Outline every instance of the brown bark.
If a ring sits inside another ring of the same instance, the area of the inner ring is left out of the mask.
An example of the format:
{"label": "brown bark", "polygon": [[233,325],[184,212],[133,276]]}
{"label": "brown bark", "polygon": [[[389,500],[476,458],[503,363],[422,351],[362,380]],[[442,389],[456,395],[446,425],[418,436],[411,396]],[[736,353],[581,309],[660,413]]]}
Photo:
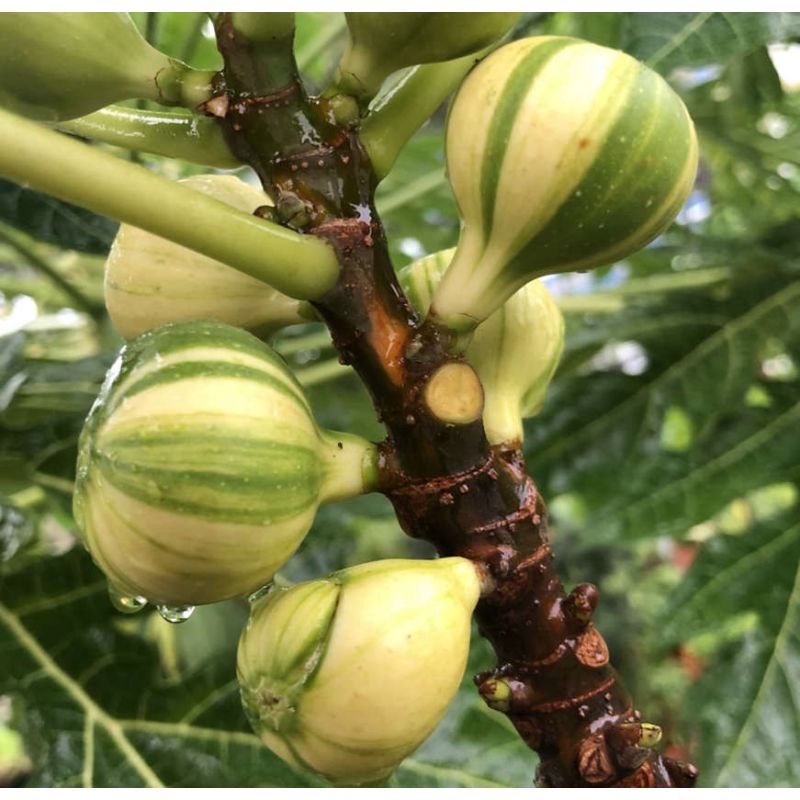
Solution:
{"label": "brown bark", "polygon": [[283,223],[329,241],[342,266],[338,283],[315,304],[330,330],[343,362],[352,364],[369,390],[388,435],[383,445],[382,486],[407,534],[430,541],[442,556],[459,555],[482,566],[488,587],[476,610],[480,631],[493,645],[499,664],[475,678],[480,693],[491,706],[507,714],[524,741],[541,756],[537,782],[551,786],[684,786],[693,784],[697,771],[693,766],[665,758],[652,748],[657,729],[643,725],[631,699],[611,667],[605,640],[590,621],[599,596],[592,584],[582,584],[567,595],[554,569],[545,505],[526,469],[520,449],[489,448],[480,419],[461,425],[442,422],[425,403],[424,387],[439,367],[463,358],[450,351],[451,333],[429,322],[423,325],[401,291],[390,261],[384,231],[373,204],[375,180],[355,128],[338,127],[327,101],[307,97],[286,47],[283,63],[264,56],[233,28],[229,15],[219,17],[216,36],[226,64],[209,111],[220,118],[232,150],[256,170]]}

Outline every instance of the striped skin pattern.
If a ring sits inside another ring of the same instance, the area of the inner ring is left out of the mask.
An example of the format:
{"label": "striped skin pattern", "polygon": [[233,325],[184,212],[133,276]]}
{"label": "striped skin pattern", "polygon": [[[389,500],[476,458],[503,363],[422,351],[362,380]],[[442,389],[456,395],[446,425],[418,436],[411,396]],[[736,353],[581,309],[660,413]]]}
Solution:
{"label": "striped skin pattern", "polygon": [[74,512],[87,547],[115,590],[165,605],[196,605],[248,593],[265,584],[295,550],[309,530],[319,504],[372,490],[374,482],[375,446],[357,437],[318,429],[299,384],[279,357],[264,344],[240,329],[209,321],[171,324],[145,334],[128,345],[111,369],[81,435]]}
{"label": "striped skin pattern", "polygon": [[[541,280],[534,280],[522,287],[477,327],[466,350],[466,357],[475,369],[483,385],[485,397],[483,419],[487,437],[491,444],[522,442],[523,436],[522,419],[534,416],[541,410],[547,389],[557,366],[564,344],[564,318]],[[420,313],[426,312],[438,286],[455,253],[453,248],[432,254],[409,265],[400,271],[399,279],[411,302]]]}
{"label": "striped skin pattern", "polygon": [[286,762],[321,775],[340,785],[374,784],[386,778],[402,760],[428,737],[445,713],[461,682],[469,649],[471,615],[479,597],[480,583],[474,564],[460,557],[434,560],[386,560],[362,564],[292,588],[274,590],[254,604],[249,623],[239,642],[237,673],[247,717],[266,745]]}
{"label": "striped skin pattern", "polygon": [[[115,328],[127,340],[161,325],[180,320],[213,319],[263,333],[269,333],[292,324],[307,321],[302,315],[303,304],[256,279],[215,260],[133,226],[121,224],[106,262],[104,290],[106,305]],[[269,202],[262,191],[231,175],[199,175],[182,180],[187,186],[247,213]]]}
{"label": "striped skin pattern", "polygon": [[464,223],[456,255],[432,302],[432,311],[455,329],[469,329],[485,318],[521,286],[537,276],[572,270],[585,270],[617,260],[643,247],[670,224],[688,196],[696,174],[698,154],[694,126],[682,101],[659,75],[622,52],[566,37],[532,37],[507,44],[488,57],[464,81],[451,107],[446,130],[447,170]]}

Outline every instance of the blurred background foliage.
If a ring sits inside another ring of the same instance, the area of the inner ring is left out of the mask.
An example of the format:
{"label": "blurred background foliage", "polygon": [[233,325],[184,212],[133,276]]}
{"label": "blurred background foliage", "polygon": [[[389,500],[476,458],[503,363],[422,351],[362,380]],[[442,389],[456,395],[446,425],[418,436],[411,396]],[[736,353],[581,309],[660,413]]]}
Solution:
{"label": "blurred background foliage", "polygon": [[[528,465],[550,505],[555,545],[565,583],[592,580],[603,589],[598,622],[645,718],[662,723],[669,752],[698,761],[705,786],[784,786],[800,784],[800,517],[797,492],[800,478],[800,46],[800,15],[784,13],[556,13],[525,15],[514,34],[554,33],[578,36],[628,51],[663,73],[686,100],[699,129],[702,158],[697,187],[675,225],[642,253],[595,273],[561,276],[549,282],[567,318],[567,347],[544,411],[526,426]],[[63,786],[307,786],[318,782],[285,767],[251,736],[240,708],[234,674],[235,645],[247,613],[244,601],[200,608],[189,623],[173,627],[148,610],[129,618],[111,609],[102,576],[75,540],[70,501],[77,435],[107,367],[121,344],[102,312],[102,272],[115,223],[6,182],[0,186],[0,785]],[[535,761],[503,717],[483,707],[470,683],[471,673],[492,663],[489,648],[476,636],[464,686],[438,732],[391,778],[390,786],[527,786],[532,782]],[[441,109],[408,146],[378,195],[397,265],[456,243],[459,222],[444,174]],[[405,539],[382,497],[371,496],[322,510],[306,543],[279,577],[293,582],[376,557],[432,555],[425,545]],[[304,381],[323,425],[383,437],[362,387],[336,360],[325,331],[308,326],[287,331],[276,344]],[[133,14],[156,46],[203,69],[220,65],[209,25],[203,14]],[[344,45],[344,19],[340,14],[300,14],[297,56],[312,89],[323,87]],[[174,179],[200,170],[183,162],[115,151]]]}

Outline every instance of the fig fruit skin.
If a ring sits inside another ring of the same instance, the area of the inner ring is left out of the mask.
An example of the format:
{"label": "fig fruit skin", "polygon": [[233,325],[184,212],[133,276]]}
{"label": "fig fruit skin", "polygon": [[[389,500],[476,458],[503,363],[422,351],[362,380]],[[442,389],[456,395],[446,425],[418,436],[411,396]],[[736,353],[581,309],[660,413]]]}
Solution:
{"label": "fig fruit skin", "polygon": [[3,46],[0,50],[0,105],[23,116],[47,122],[55,122],[79,117],[121,100],[140,98],[173,105],[183,100],[190,104],[204,99],[210,74],[197,72],[154,48],[141,36],[129,14],[105,12],[4,12],[0,18]]}
{"label": "fig fruit skin", "polygon": [[337,85],[340,90],[361,98],[368,99],[375,95],[388,75],[404,67],[450,60],[479,51],[496,41],[509,31],[521,14],[512,12],[346,12],[349,35],[348,44],[339,65]]}
{"label": "fig fruit skin", "polygon": [[288,589],[276,589],[254,603],[250,621],[240,640],[237,671],[243,702],[252,725],[267,746],[288,763],[321,775],[337,785],[374,785],[386,779],[396,767],[428,737],[444,715],[461,682],[469,649],[470,619],[481,589],[476,567],[466,559],[454,557],[432,561],[390,560],[367,563]]}
{"label": "fig fruit skin", "polygon": [[[220,262],[131,225],[121,224],[106,260],[104,286],[105,303],[114,326],[122,337],[129,340],[149,330],[171,322],[210,319],[244,328],[260,335],[268,336],[285,327],[314,319],[314,313],[309,305],[285,295],[269,285]],[[249,214],[270,201],[261,190],[232,175],[198,175],[179,181],[191,188]]]}
{"label": "fig fruit skin", "polygon": [[543,275],[574,270],[587,270],[619,260],[645,246],[671,224],[693,187],[698,157],[695,127],[681,99],[660,75],[622,52],[572,38],[545,36],[521,39],[496,49],[467,76],[453,100],[446,127],[446,153],[448,172],[463,223],[456,254],[432,301],[432,313],[459,332],[472,329],[524,284]]}
{"label": "fig fruit skin", "polygon": [[169,607],[199,605],[250,593],[266,584],[305,538],[320,504],[352,496],[374,489],[376,454],[375,446],[356,436],[319,429],[299,384],[279,356],[248,332],[211,321],[175,323],[146,333],[126,346],[110,371],[81,433],[73,510],[85,545],[117,593]]}

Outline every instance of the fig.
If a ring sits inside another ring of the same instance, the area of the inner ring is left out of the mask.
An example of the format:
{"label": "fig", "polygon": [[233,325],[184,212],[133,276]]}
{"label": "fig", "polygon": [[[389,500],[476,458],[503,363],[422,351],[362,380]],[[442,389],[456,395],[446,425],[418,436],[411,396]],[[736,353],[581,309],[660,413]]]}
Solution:
{"label": "fig", "polygon": [[462,230],[455,255],[433,298],[431,312],[455,330],[470,330],[497,309],[520,287],[539,276],[573,270],[587,270],[624,258],[647,244],[671,224],[693,187],[699,155],[693,123],[682,101],[661,76],[623,52],[568,37],[544,36],[521,39],[497,49],[476,67],[463,82],[451,106],[446,127],[447,171],[462,218]]}
{"label": "fig", "polygon": [[250,593],[266,584],[302,542],[321,503],[358,495],[374,488],[377,453],[374,445],[356,436],[323,430],[316,423],[301,388],[283,361],[266,345],[243,330],[212,321],[172,323],[144,334],[128,344],[110,370],[81,434],[73,510],[85,544],[117,595],[168,607],[192,606]]}
{"label": "fig", "polygon": [[289,588],[276,588],[254,603],[249,623],[242,635],[238,649],[237,672],[244,708],[256,732],[273,752],[289,763],[320,775],[338,785],[374,785],[386,779],[401,761],[431,734],[455,695],[464,672],[469,647],[471,615],[479,597],[480,583],[475,566],[466,559],[455,557],[436,560],[387,560],[362,564]]}

